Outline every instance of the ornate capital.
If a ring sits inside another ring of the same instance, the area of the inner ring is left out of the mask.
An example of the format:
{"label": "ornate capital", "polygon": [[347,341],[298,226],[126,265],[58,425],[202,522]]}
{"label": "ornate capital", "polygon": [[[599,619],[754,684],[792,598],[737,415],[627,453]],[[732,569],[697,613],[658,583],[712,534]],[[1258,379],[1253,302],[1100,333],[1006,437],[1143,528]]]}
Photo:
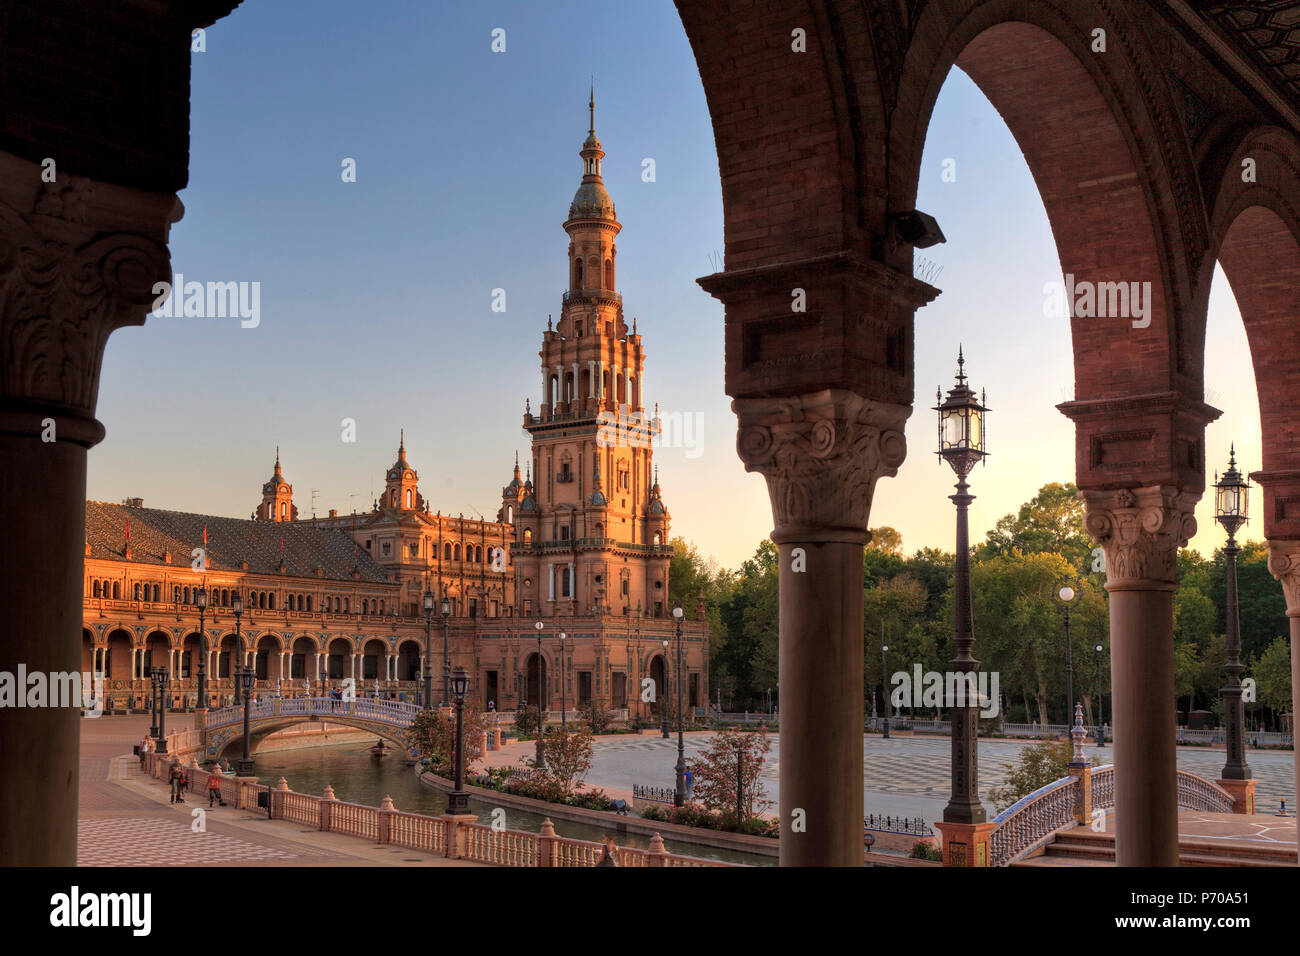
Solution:
{"label": "ornate capital", "polygon": [[1105,550],[1108,589],[1174,589],[1177,552],[1197,533],[1194,509],[1200,494],[1166,486],[1152,486],[1142,488],[1079,492],[1086,505],[1085,529]]}
{"label": "ornate capital", "polygon": [[1300,617],[1300,540],[1268,540],[1269,549],[1268,566],[1270,572],[1283,586],[1289,617]]}
{"label": "ornate capital", "polygon": [[5,346],[0,373],[0,431],[40,434],[44,417],[56,418],[59,438],[90,445],[102,438],[102,429],[93,419],[104,347],[110,333],[121,326],[142,324],[155,297],[153,283],[171,280],[167,236],[170,223],[179,217],[180,204],[174,195],[151,193],[96,182],[59,171],[55,182],[45,182],[42,167],[0,152],[0,330]]}
{"label": "ornate capital", "polygon": [[776,526],[773,541],[865,543],[875,482],[881,475],[894,476],[906,453],[904,427],[912,407],[877,402],[844,390],[826,390],[801,396],[734,400],[732,406],[739,419],[737,450],[747,470],[762,473],[767,480]]}

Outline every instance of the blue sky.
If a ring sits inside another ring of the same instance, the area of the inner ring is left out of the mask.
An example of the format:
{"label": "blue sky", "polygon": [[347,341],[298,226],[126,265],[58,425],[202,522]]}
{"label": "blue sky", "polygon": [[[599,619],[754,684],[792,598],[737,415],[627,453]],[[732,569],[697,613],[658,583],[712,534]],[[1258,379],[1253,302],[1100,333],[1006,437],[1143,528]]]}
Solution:
{"label": "blue sky", "polygon": [[[173,268],[188,280],[260,282],[260,324],[246,329],[234,318],[155,318],[112,335],[105,358],[98,413],[109,434],[90,454],[89,497],[104,501],[140,495],[148,506],[242,516],[255,508],[278,446],[299,507],[365,509],[395,454],[400,427],[431,509],[493,515],[517,451],[527,451],[521,420],[525,397],[537,403],[539,339],[567,281],[563,221],[580,177],[589,75],[596,75],[597,131],[607,152],[603,173],[621,219],[619,283],[629,320],[636,315],[647,353],[645,399],[702,422],[699,449],[664,448],[656,455],[674,530],[733,567],[772,529],[765,483],[744,471],[734,452],[735,420],[723,390],[723,309],[695,284],[723,248],[721,196],[708,113],[691,51],[672,4],[415,2],[380,0],[370,4],[319,2],[307,18],[290,3],[247,3],[206,32],[206,52],[193,54],[191,169],[185,216],[172,231]],[[972,383],[990,393],[990,462],[973,477],[973,538],[1048,482],[1073,477],[1073,427],[1053,407],[1071,396],[1073,379],[1067,323],[1043,318],[1043,284],[1061,276],[1045,212],[1019,150],[995,111],[965,76],[954,70],[940,96],[927,141],[918,205],[938,218],[949,241],[924,253],[944,268],[936,283],[945,293],[916,317],[917,407],[908,426],[910,454],[897,478],[879,483],[871,522],[899,528],[906,548],[952,546],[951,472],[934,457],[933,389],[951,384],[958,341],[964,341]],[[1207,438],[1210,467],[1221,467],[1233,438],[1247,467],[1259,467],[1258,415],[1245,335],[1221,272],[1211,300],[1207,400],[1226,412]],[[1206,496],[1195,546],[1208,550],[1218,543]],[[957,182],[941,182],[940,163],[957,159]],[[356,443],[341,441],[343,418],[357,421]],[[493,289],[506,290],[506,312],[491,311]],[[356,161],[357,182],[342,182],[341,163]],[[505,29],[505,53],[490,50],[495,28]],[[643,159],[655,159],[655,182],[642,182]]]}

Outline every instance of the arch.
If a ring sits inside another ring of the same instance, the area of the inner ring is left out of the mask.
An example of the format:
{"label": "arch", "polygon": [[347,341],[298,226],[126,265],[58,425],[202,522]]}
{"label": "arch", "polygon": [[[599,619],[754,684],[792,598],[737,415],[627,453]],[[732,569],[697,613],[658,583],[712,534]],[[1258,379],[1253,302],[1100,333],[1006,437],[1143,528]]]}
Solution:
{"label": "arch", "polygon": [[660,703],[668,692],[666,677],[667,670],[665,655],[661,652],[653,652],[649,663],[648,672],[655,690],[655,698],[651,705],[651,711],[655,714],[659,713]]}
{"label": "arch", "polygon": [[[107,648],[104,657],[104,667],[105,677],[116,682],[125,682],[132,678],[132,655],[133,641],[130,632],[123,628],[114,628],[109,634],[105,644]],[[114,687],[121,686],[115,683]]]}
{"label": "arch", "polygon": [[584,286],[584,263],[580,255],[574,261],[572,289],[582,289]]}
{"label": "arch", "polygon": [[360,679],[370,681],[387,679],[387,669],[386,658],[388,651],[388,646],[386,642],[377,638],[371,638],[365,641],[362,651],[362,669],[360,673]]}
{"label": "arch", "polygon": [[444,560],[448,561],[452,561],[452,545],[449,541],[444,544]]}
{"label": "arch", "polygon": [[420,645],[414,639],[405,639],[400,642],[398,650],[397,679],[403,681],[416,681],[419,677],[422,651]]}
{"label": "arch", "polygon": [[550,691],[548,678],[549,666],[545,656],[533,651],[525,660],[525,701],[527,706],[537,706],[540,699],[543,710],[549,710],[550,704]]}
{"label": "arch", "polygon": [[80,673],[85,674],[92,674],[98,671],[96,656],[97,645],[93,633],[87,628],[82,628],[82,647]]}
{"label": "arch", "polygon": [[147,634],[143,640],[141,645],[143,652],[142,675],[147,677],[151,669],[156,667],[168,670],[170,677],[171,665],[169,654],[171,647],[171,636],[165,632],[155,629]]}
{"label": "arch", "polygon": [[353,676],[350,659],[354,649],[350,640],[335,637],[329,641],[327,656],[327,677],[332,680],[339,680]]}
{"label": "arch", "polygon": [[614,281],[614,266],[612,257],[607,257],[604,266],[604,283],[603,288],[606,290],[614,290],[616,287]]}
{"label": "arch", "polygon": [[94,580],[92,588],[92,598],[101,598],[101,584],[99,580]]}

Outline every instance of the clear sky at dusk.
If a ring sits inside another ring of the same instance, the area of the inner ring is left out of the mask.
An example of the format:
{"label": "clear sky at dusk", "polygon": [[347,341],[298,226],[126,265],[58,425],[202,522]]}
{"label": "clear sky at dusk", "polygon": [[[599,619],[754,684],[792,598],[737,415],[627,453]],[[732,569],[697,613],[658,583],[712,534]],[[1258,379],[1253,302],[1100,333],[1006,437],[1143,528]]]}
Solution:
{"label": "clear sky at dusk", "polygon": [[[723,389],[723,309],[694,283],[724,250],[721,197],[711,126],[695,63],[672,3],[378,1],[371,3],[248,3],[207,31],[205,52],[193,54],[191,172],[184,217],[172,231],[173,269],[190,280],[260,282],[260,323],[245,329],[237,318],[155,318],[112,335],[103,366],[98,414],[109,434],[90,454],[88,495],[107,502],[140,495],[150,507],[246,516],[255,508],[278,447],[301,514],[337,509],[368,509],[404,428],[407,452],[432,510],[494,517],[517,450],[525,458],[524,398],[539,401],[538,351],[549,313],[558,315],[567,278],[564,218],[580,178],[589,75],[596,74],[597,130],[605,149],[604,176],[621,221],[618,285],[644,339],[646,403],[701,423],[694,448],[662,448],[655,454],[674,529],[729,567],[746,558],[772,527],[765,483],[744,471],[734,451],[735,419]],[[972,385],[988,390],[990,462],[972,475],[974,539],[1046,482],[1073,478],[1073,426],[1053,407],[1074,392],[1067,322],[1043,317],[1044,285],[1061,277],[1050,226],[1021,153],[995,111],[963,73],[952,72],[930,125],[918,205],[938,219],[949,241],[923,253],[941,267],[939,299],[916,315],[916,407],[907,429],[909,456],[897,478],[878,484],[871,521],[900,529],[906,549],[953,546],[952,472],[935,457],[934,391],[951,386],[958,341],[964,343]],[[1259,468],[1258,414],[1246,338],[1222,272],[1212,290],[1206,399],[1225,413],[1208,431],[1209,468],[1222,468],[1232,440],[1246,469]],[[1207,552],[1222,541],[1205,495],[1195,547]],[[345,417],[357,421],[356,443],[340,440]],[[939,177],[944,158],[956,159],[957,182]],[[506,52],[491,52],[493,29],[505,29]],[[342,182],[341,163],[356,160],[357,182]],[[493,289],[505,289],[506,311],[492,312]],[[644,159],[654,159],[655,182],[641,180]]]}

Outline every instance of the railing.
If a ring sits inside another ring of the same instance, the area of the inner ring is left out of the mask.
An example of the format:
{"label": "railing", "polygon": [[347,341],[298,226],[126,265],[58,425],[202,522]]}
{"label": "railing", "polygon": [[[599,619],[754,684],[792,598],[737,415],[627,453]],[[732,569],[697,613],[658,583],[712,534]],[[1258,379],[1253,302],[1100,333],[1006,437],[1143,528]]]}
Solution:
{"label": "railing", "polygon": [[920,836],[933,836],[933,831],[929,824],[922,818],[908,818],[880,815],[869,815],[864,818],[864,829],[891,833]]}
{"label": "railing", "polygon": [[1178,770],[1177,777],[1178,805],[1181,808],[1213,812],[1233,812],[1235,799],[1226,791],[1210,781],[1184,770]]}
{"label": "railing", "polygon": [[[512,830],[499,830],[491,826],[395,810],[388,800],[379,808],[335,800],[331,788],[321,797],[244,781],[225,774],[217,774],[221,799],[234,808],[258,810],[259,794],[268,793],[270,818],[362,839],[383,845],[393,845],[492,865],[534,867],[557,866],[593,866],[600,862],[605,850],[602,844],[556,836],[548,819],[541,834]],[[621,866],[730,866],[734,864],[668,853],[657,833],[648,850],[616,847],[616,858]],[[172,765],[181,759],[173,754],[146,753],[143,769],[157,779],[166,780]],[[193,764],[185,767],[192,795],[200,799],[207,795],[210,773]],[[168,736],[169,746],[181,743],[185,732]]]}
{"label": "railing", "polygon": [[675,804],[675,789],[648,786],[634,783],[633,788],[633,794],[634,798],[656,803]]}
{"label": "railing", "polygon": [[1078,788],[1075,777],[1065,777],[1045,786],[1022,798],[994,818],[997,827],[990,836],[990,866],[1003,866],[1046,843],[1058,829],[1077,823],[1075,813]]}
{"label": "railing", "polygon": [[1114,765],[1107,765],[1091,769],[1090,777],[1092,792],[1092,809],[1112,809],[1115,805],[1115,795],[1114,791],[1115,775]]}
{"label": "railing", "polygon": [[[300,697],[296,698],[263,698],[250,704],[250,720],[275,716],[354,716],[374,719],[400,727],[410,726],[420,712],[419,706],[413,703],[380,698],[358,697],[349,701],[325,697]],[[213,709],[207,712],[205,726],[209,728],[241,723],[243,719],[243,704],[235,706]]]}

